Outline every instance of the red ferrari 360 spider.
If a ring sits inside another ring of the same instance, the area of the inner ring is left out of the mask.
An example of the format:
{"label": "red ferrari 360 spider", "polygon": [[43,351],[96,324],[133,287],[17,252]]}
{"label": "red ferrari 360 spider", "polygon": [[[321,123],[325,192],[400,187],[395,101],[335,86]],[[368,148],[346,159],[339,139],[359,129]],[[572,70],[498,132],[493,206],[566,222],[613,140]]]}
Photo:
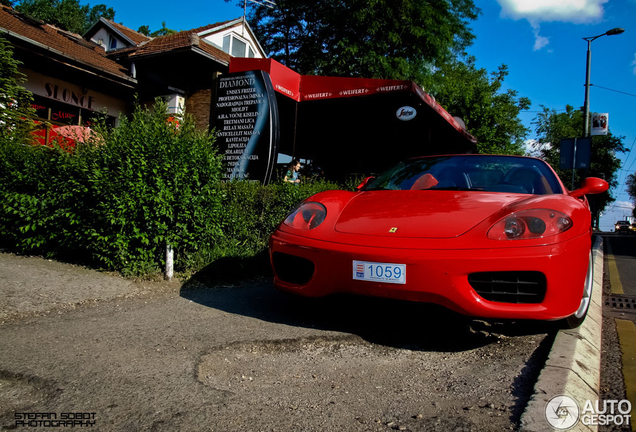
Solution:
{"label": "red ferrari 360 spider", "polygon": [[604,192],[609,188],[606,181],[596,178],[587,178],[580,189],[569,192],[550,166],[541,160],[527,157],[480,155],[451,155],[415,158],[400,163],[377,177],[366,179],[357,192],[329,191],[317,194],[304,201],[281,224],[270,238],[270,254],[276,288],[306,296],[320,296],[342,292],[435,303],[469,316],[505,319],[562,320],[567,327],[579,326],[587,314],[593,282],[591,246],[591,215],[585,195]]}

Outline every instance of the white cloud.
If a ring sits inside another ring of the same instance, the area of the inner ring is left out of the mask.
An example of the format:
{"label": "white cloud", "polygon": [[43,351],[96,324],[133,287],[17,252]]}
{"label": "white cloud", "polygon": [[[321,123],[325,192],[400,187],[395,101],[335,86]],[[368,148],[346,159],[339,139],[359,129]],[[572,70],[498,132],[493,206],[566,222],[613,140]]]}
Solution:
{"label": "white cloud", "polygon": [[543,144],[538,141],[534,139],[530,139],[525,141],[525,154],[528,156],[540,158],[542,157],[541,151],[544,149],[551,149],[551,143],[543,143]]}
{"label": "white cloud", "polygon": [[549,44],[549,38],[539,35],[540,23],[545,22],[563,22],[579,24],[582,23],[588,23],[600,20],[603,16],[604,10],[602,6],[610,0],[497,0],[502,8],[501,16],[511,18],[517,20],[525,19],[531,24],[535,38],[534,49],[536,51],[540,50]]}
{"label": "white cloud", "polygon": [[525,19],[532,23],[549,22],[554,21],[576,23],[589,23],[600,19],[603,15],[603,5],[610,0],[501,0],[497,0],[502,8],[502,15],[508,17],[515,19]]}
{"label": "white cloud", "polygon": [[615,208],[622,209],[634,209],[634,204],[628,201],[617,201],[612,204]]}
{"label": "white cloud", "polygon": [[533,24],[535,25],[532,25],[535,38],[535,43],[533,49],[535,51],[541,50],[544,47],[549,44],[549,38],[539,35],[540,26],[537,24]]}

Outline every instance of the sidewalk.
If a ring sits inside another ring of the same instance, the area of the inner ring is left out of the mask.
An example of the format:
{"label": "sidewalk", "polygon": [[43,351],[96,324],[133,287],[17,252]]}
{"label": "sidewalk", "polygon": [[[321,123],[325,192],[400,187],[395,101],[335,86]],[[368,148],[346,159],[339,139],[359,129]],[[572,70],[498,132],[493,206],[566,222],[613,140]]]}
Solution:
{"label": "sidewalk", "polygon": [[143,296],[153,293],[171,291],[178,293],[179,286],[178,282],[166,283],[158,283],[146,281],[136,282],[123,278],[115,273],[101,273],[78,266],[51,260],[33,258],[0,252],[0,278],[3,288],[0,297],[0,324],[16,319],[74,308],[79,305],[118,298]]}
{"label": "sidewalk", "polygon": [[[603,240],[599,235],[593,248],[594,276],[594,284],[591,302],[587,317],[584,322],[579,328],[571,330],[559,330],[545,365],[535,385],[534,392],[521,418],[521,425],[520,430],[526,432],[540,432],[552,430],[546,419],[546,405],[554,396],[564,395],[572,397],[581,404],[588,400],[599,400],[601,355],[602,321],[603,256]],[[597,431],[598,427],[589,427],[579,422],[569,431]]]}

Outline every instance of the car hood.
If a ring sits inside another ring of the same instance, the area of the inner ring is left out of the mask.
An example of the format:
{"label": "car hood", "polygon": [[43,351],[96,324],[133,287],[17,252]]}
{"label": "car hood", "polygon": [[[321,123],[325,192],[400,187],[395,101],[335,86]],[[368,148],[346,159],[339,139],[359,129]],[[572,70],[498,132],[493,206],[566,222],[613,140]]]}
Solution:
{"label": "car hood", "polygon": [[341,213],[335,225],[335,230],[342,233],[393,237],[450,238],[462,235],[487,218],[513,203],[533,197],[529,195],[467,191],[465,192],[432,190],[422,191],[370,191],[360,193],[349,202]]}

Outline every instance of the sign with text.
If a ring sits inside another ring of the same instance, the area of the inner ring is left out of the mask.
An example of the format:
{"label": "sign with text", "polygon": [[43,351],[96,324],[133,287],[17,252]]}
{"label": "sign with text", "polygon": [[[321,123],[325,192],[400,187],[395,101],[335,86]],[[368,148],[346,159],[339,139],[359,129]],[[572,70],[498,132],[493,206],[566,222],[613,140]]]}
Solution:
{"label": "sign with text", "polygon": [[266,72],[258,70],[221,75],[217,83],[217,98],[215,102],[215,117],[214,126],[217,132],[217,142],[224,161],[225,171],[224,180],[243,179],[261,182],[266,185],[270,180],[276,162],[280,131],[278,109],[274,90],[269,76]]}

